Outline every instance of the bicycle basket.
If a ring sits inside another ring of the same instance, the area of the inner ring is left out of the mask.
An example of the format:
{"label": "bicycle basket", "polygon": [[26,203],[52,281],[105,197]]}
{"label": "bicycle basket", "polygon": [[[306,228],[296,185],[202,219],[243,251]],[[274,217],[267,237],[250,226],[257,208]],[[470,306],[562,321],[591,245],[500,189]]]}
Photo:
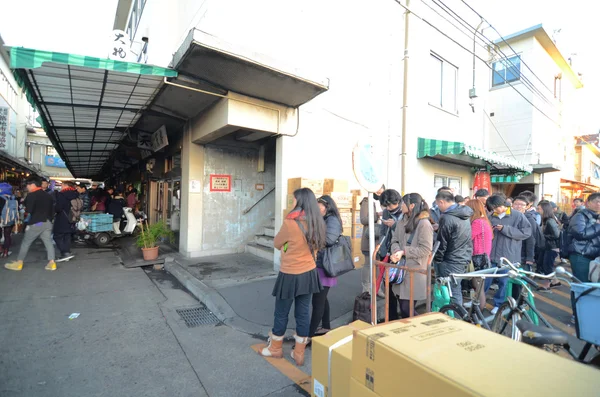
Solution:
{"label": "bicycle basket", "polygon": [[575,318],[577,337],[582,340],[593,344],[600,345],[600,317],[598,314],[600,311],[600,283],[589,283],[575,284],[571,284],[571,297],[572,307]]}

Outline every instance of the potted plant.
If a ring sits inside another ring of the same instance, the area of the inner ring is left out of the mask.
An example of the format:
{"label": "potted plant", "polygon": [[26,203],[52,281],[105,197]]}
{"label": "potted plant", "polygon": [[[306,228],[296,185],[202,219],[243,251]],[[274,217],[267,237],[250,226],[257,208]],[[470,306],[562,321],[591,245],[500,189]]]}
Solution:
{"label": "potted plant", "polygon": [[151,225],[146,224],[145,228],[142,224],[141,233],[137,236],[137,246],[142,249],[144,260],[154,260],[158,258],[158,242],[162,239],[167,239],[172,243],[174,239],[174,235],[173,233],[164,221],[160,221]]}

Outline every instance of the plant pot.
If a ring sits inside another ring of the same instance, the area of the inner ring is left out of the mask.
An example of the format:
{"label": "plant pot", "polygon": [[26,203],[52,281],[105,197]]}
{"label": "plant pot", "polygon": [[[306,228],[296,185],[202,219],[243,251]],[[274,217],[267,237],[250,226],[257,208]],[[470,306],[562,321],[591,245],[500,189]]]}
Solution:
{"label": "plant pot", "polygon": [[143,258],[148,261],[157,259],[159,254],[159,248],[157,245],[156,247],[148,248],[142,248]]}

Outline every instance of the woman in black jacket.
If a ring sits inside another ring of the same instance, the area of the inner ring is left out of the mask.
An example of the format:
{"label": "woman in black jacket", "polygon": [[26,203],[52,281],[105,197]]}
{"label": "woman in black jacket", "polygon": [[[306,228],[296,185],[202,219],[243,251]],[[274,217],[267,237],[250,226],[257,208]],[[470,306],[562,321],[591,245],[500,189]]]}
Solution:
{"label": "woman in black jacket", "polygon": [[[547,275],[553,272],[554,263],[559,253],[560,226],[558,221],[555,216],[552,206],[549,201],[541,201],[538,205],[538,211],[542,216],[542,230],[545,240],[545,244],[543,251],[541,263],[538,264],[538,272]],[[549,281],[544,281],[539,284],[543,284],[546,288],[559,286],[560,282],[557,281],[553,283]]]}
{"label": "woman in black jacket", "polygon": [[[316,263],[318,273],[323,289],[318,293],[313,293],[312,300],[312,313],[309,332],[309,337],[325,334],[331,329],[329,303],[327,297],[329,289],[337,285],[337,279],[334,277],[327,277],[323,268],[323,258],[326,249],[336,244],[343,231],[341,219],[336,203],[330,196],[325,195],[318,199],[318,204],[326,225],[326,247],[318,252]],[[320,323],[322,327],[318,329]]]}

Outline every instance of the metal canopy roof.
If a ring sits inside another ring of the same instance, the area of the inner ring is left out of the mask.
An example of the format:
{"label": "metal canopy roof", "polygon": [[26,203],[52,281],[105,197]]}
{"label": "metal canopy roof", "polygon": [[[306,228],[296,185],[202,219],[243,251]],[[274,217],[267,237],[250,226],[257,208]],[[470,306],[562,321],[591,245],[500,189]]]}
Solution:
{"label": "metal canopy roof", "polygon": [[74,177],[96,177],[124,137],[128,129],[136,123],[163,83],[163,77],[177,77],[177,71],[153,66],[70,54],[49,52],[15,47],[11,49],[11,65],[20,81],[26,88],[30,102],[37,107],[42,117],[45,130]]}

